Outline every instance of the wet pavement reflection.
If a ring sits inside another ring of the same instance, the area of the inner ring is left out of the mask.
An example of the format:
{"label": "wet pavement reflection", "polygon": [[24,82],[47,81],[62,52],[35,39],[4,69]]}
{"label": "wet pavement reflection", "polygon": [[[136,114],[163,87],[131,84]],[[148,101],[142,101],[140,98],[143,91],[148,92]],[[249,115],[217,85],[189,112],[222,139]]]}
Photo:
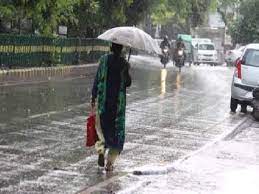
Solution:
{"label": "wet pavement reflection", "polygon": [[[136,169],[144,170],[151,167],[154,173],[164,171],[164,167],[199,149],[219,136],[223,133],[231,131],[244,122],[247,116],[239,114],[233,115],[229,114],[230,85],[233,69],[225,67],[183,67],[181,74],[173,67],[169,65],[167,69],[142,67],[147,64],[142,61],[134,61],[135,65],[132,69],[133,83],[127,94],[126,137],[125,149],[118,160],[115,171],[109,175],[98,169],[96,163],[97,157],[93,148],[84,148],[85,121],[89,111],[89,102],[94,73],[87,76],[55,81],[51,81],[35,84],[5,86],[0,87],[1,97],[0,131],[1,135],[0,142],[0,193],[74,193],[80,190],[84,193],[104,193],[111,192],[138,193],[138,189],[146,193],[145,188],[155,184],[154,180],[160,177],[170,177],[170,175],[159,175],[155,178],[133,176],[132,171]],[[164,187],[167,183],[164,179]],[[186,181],[183,177],[182,181]]]}
{"label": "wet pavement reflection", "polygon": [[166,84],[167,70],[165,69],[161,69],[161,95],[163,96],[166,92]]}

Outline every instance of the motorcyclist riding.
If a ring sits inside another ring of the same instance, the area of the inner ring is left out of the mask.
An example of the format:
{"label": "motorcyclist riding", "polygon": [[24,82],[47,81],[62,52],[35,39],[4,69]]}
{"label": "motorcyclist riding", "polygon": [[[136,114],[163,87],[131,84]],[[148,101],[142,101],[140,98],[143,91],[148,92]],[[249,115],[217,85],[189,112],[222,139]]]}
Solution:
{"label": "motorcyclist riding", "polygon": [[163,40],[160,45],[160,47],[162,51],[161,60],[160,60],[161,62],[164,66],[165,69],[167,63],[168,63],[170,58],[169,54],[170,48],[170,43],[167,36],[164,36]]}
{"label": "motorcyclist riding", "polygon": [[174,51],[174,55],[173,58],[176,66],[179,67],[179,71],[181,71],[181,67],[184,66],[185,58],[186,58],[184,50],[185,48],[185,46],[181,38],[182,37],[179,37],[176,42],[176,47]]}
{"label": "motorcyclist riding", "polygon": [[166,36],[164,36],[163,40],[160,45],[161,50],[162,48],[162,53],[164,48],[165,49],[167,46],[170,50],[170,45],[167,34]]}
{"label": "motorcyclist riding", "polygon": [[176,49],[185,49],[185,46],[183,42],[181,37],[179,37],[176,42]]}

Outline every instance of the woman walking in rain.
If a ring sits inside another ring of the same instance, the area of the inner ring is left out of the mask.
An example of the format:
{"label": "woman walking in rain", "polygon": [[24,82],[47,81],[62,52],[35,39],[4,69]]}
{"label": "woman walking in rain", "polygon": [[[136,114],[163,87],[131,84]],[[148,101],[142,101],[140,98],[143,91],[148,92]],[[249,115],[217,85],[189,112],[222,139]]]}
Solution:
{"label": "woman walking in rain", "polygon": [[[131,84],[131,78],[129,74],[129,64],[121,55],[121,53],[123,46],[118,44],[112,43],[111,50],[112,54],[102,56],[99,63],[99,67],[96,75],[92,91],[92,97],[91,101],[92,111],[96,111],[96,128],[98,136],[98,140],[95,146],[97,151],[99,155],[98,160],[98,165],[101,167],[105,167],[105,171],[112,171],[114,163],[117,157],[123,149],[125,138],[125,119],[126,97],[126,87],[129,87]],[[106,166],[105,165],[105,150],[108,150]]]}

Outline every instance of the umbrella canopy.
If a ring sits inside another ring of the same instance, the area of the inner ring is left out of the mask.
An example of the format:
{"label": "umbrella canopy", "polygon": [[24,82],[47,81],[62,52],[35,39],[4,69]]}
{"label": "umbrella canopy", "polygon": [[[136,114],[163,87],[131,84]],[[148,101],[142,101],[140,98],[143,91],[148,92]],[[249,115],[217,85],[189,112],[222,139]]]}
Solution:
{"label": "umbrella canopy", "polygon": [[142,30],[135,27],[116,27],[109,30],[98,36],[98,39],[100,39],[116,43],[125,46],[129,47],[146,51],[150,53],[152,53],[161,54],[161,50],[158,45],[156,41],[148,34]]}

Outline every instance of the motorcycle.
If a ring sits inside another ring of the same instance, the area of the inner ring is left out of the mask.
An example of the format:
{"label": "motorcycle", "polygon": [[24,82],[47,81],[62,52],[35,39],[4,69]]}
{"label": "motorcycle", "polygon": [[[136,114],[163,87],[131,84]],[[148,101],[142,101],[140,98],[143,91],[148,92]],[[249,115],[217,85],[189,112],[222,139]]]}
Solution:
{"label": "motorcycle", "polygon": [[168,63],[170,58],[169,53],[169,49],[166,45],[166,47],[162,49],[162,53],[160,61],[164,66],[164,68],[166,68],[166,64]]}
{"label": "motorcycle", "polygon": [[252,114],[254,118],[258,121],[259,121],[259,88],[255,88],[252,93],[253,97],[252,104],[253,110]]}
{"label": "motorcycle", "polygon": [[178,49],[177,48],[175,59],[175,63],[176,67],[180,68],[179,69],[179,72],[181,72],[181,67],[184,66],[185,58],[184,53],[184,49],[182,48]]}

